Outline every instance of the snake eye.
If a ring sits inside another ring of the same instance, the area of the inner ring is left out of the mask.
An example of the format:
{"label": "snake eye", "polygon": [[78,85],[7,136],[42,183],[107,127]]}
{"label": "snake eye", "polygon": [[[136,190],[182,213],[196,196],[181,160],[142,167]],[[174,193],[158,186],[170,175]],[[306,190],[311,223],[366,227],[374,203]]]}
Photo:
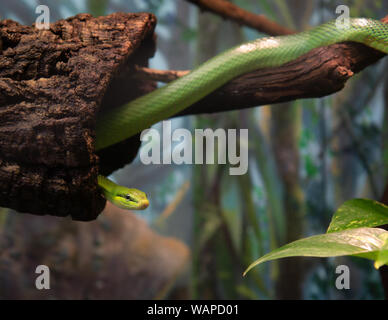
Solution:
{"label": "snake eye", "polygon": [[124,194],[126,195],[122,195],[123,199],[124,197],[126,201],[129,201],[137,203],[138,202],[137,199],[129,194]]}

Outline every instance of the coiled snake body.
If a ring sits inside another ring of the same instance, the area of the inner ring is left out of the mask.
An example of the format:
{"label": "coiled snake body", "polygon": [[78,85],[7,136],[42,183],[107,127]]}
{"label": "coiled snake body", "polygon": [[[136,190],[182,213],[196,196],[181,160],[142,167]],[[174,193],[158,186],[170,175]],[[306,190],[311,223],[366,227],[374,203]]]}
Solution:
{"label": "coiled snake body", "polygon": [[[361,43],[388,54],[388,24],[376,20],[363,18],[354,18],[349,20],[349,26],[339,28],[334,21],[323,24],[308,31],[286,36],[264,38],[248,42],[228,50],[214,57],[184,76],[150,93],[136,99],[100,117],[97,122],[97,130],[96,150],[102,149],[126,139],[162,120],[168,118],[193,104],[235,77],[251,71],[266,67],[274,67],[282,65],[297,58],[315,48],[345,41],[352,41]],[[131,209],[144,209],[144,196],[134,195],[140,201],[127,206],[115,201],[112,194],[103,189],[108,200],[123,207]],[[132,190],[118,185],[116,191],[130,199]]]}

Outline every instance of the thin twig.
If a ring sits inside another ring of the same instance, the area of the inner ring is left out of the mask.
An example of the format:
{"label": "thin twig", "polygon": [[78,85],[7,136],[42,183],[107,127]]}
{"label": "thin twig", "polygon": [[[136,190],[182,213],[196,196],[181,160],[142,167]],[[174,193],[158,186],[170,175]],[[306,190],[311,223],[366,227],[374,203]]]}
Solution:
{"label": "thin twig", "polygon": [[147,68],[145,67],[135,66],[136,74],[136,76],[145,80],[157,81],[166,83],[174,80],[185,75],[191,71],[189,70],[162,70]]}
{"label": "thin twig", "polygon": [[292,34],[296,32],[283,26],[282,26],[262,15],[255,14],[245,10],[228,1],[222,0],[186,0],[196,5],[201,9],[205,11],[209,11],[220,16],[224,18],[252,28],[272,36],[285,35]]}

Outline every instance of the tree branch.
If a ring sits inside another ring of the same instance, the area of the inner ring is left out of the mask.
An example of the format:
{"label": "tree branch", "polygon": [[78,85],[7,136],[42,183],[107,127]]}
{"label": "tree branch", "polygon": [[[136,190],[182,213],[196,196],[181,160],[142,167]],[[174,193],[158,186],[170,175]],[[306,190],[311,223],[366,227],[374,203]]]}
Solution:
{"label": "tree branch", "polygon": [[[343,89],[348,79],[365,68],[381,59],[385,54],[364,45],[353,42],[344,42],[314,49],[295,60],[276,68],[264,68],[248,73],[233,80],[213,92],[188,108],[177,114],[175,116],[223,112],[289,101],[306,98],[317,98],[332,94]],[[137,67],[136,75],[143,79],[166,82],[172,81],[189,72],[188,70],[170,70],[166,71]],[[388,22],[388,15],[381,21]]]}
{"label": "tree branch", "polygon": [[285,35],[295,33],[295,31],[291,30],[276,23],[270,20],[263,15],[254,14],[239,7],[232,3],[228,1],[222,0],[186,0],[198,6],[202,10],[211,12],[220,16],[224,18],[252,28],[272,36]]}
{"label": "tree branch", "polygon": [[341,90],[348,79],[358,72],[382,58],[385,55],[358,43],[344,43],[315,49],[298,59],[280,67],[261,69],[244,75],[235,79],[183,111],[177,115],[185,115],[226,111],[289,101],[304,98],[314,98],[326,96]]}
{"label": "tree branch", "polygon": [[[314,98],[326,96],[341,90],[348,79],[358,72],[382,58],[384,54],[360,44],[356,43],[343,43],[315,49],[296,60],[280,67],[261,69],[241,76],[233,80],[175,116],[222,112],[269,104],[284,102],[304,98]],[[136,66],[136,77],[145,80],[170,82],[188,73],[190,70],[159,70]]]}
{"label": "tree branch", "polygon": [[163,82],[165,83],[170,82],[180,77],[181,77],[190,72],[190,70],[161,70],[144,67],[142,67],[137,65],[135,66],[136,76],[139,80],[140,79],[148,81],[156,81]]}

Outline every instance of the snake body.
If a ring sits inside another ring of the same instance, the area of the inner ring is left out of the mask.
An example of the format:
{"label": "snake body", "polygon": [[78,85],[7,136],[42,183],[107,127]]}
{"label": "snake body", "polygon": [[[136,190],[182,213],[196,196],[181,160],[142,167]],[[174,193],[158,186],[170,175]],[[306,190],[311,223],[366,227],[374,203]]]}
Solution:
{"label": "snake body", "polygon": [[301,33],[284,36],[263,38],[242,44],[226,51],[209,60],[186,75],[162,87],[136,99],[99,117],[96,128],[97,135],[96,144],[96,150],[100,150],[128,138],[162,120],[168,118],[193,104],[234,78],[245,73],[266,67],[277,67],[296,59],[315,48],[325,46],[344,41],[358,42],[388,54],[388,24],[376,20],[363,18],[351,18],[347,28],[338,28],[334,20]]}

